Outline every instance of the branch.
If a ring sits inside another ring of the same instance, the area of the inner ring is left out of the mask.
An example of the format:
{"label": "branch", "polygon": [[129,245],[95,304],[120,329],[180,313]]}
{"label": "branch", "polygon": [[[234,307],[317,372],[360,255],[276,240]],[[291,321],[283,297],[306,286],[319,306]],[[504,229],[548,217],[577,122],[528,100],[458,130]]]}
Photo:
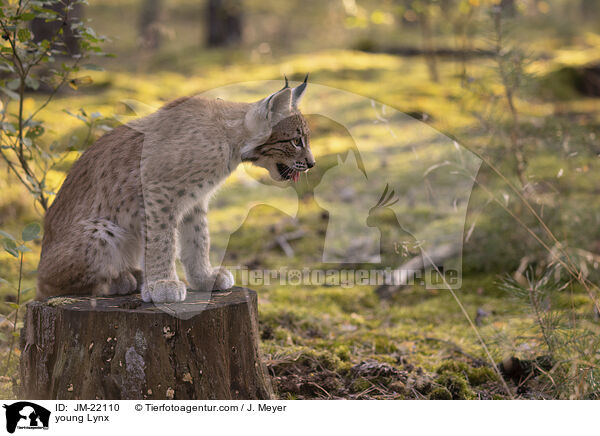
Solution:
{"label": "branch", "polygon": [[4,160],[5,160],[9,167],[18,178],[22,184],[26,186],[30,192],[34,192],[29,183],[23,179],[19,172],[17,170],[13,163],[12,163],[0,148],[0,154]]}

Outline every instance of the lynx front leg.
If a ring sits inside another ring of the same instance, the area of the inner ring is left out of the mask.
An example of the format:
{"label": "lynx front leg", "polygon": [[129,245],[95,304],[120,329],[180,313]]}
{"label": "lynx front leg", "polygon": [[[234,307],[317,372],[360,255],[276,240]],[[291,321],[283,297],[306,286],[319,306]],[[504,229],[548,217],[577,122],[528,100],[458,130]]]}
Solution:
{"label": "lynx front leg", "polygon": [[225,268],[214,268],[210,265],[209,254],[210,245],[206,204],[195,208],[185,216],[179,227],[180,257],[184,267],[187,279],[190,285],[191,289],[201,291],[226,290],[232,287],[234,283],[233,275]]}
{"label": "lynx front leg", "polygon": [[157,303],[170,302],[177,302],[185,300],[186,294],[186,287],[184,283],[178,280],[175,264],[176,243],[176,224],[173,213],[169,207],[151,207],[163,205],[159,203],[153,203],[149,201],[146,206],[145,258],[144,256],[145,269],[144,273],[145,279],[141,294],[144,301]]}

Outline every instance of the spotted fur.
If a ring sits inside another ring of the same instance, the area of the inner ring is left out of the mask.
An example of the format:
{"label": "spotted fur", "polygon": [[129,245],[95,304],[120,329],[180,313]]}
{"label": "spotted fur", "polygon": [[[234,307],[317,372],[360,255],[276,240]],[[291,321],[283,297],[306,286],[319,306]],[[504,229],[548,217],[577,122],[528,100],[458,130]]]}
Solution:
{"label": "spotted fur", "polygon": [[[297,107],[306,87],[306,82],[293,89],[287,87],[258,102],[249,104],[189,97],[174,100],[153,114],[107,133],[88,149],[74,165],[45,217],[45,228],[38,274],[38,298],[71,294],[111,295],[141,291],[144,301],[163,302],[183,301],[186,295],[186,285],[176,276],[175,261],[177,254],[183,263],[188,285],[194,290],[228,289],[233,286],[233,277],[229,271],[211,266],[209,260],[208,206],[211,195],[242,160],[248,160],[268,170],[272,177],[278,180],[289,178],[291,172],[315,165],[308,143],[308,128]],[[282,166],[296,169],[279,170]]]}
{"label": "spotted fur", "polygon": [[305,119],[299,112],[282,120],[273,127],[272,132],[270,136],[265,143],[253,149],[252,152],[243,157],[243,160],[250,161],[257,165],[267,167],[275,161],[275,166],[281,179],[292,179],[296,180],[299,173],[307,170],[313,167],[315,163],[310,146],[310,130]]}

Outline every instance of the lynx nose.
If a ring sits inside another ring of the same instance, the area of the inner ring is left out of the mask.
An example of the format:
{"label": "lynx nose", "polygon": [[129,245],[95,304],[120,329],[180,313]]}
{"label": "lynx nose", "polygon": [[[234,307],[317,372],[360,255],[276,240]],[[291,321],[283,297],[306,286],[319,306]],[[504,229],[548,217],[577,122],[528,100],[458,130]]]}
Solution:
{"label": "lynx nose", "polygon": [[306,164],[309,169],[315,166],[315,162],[314,160],[310,160],[306,159]]}

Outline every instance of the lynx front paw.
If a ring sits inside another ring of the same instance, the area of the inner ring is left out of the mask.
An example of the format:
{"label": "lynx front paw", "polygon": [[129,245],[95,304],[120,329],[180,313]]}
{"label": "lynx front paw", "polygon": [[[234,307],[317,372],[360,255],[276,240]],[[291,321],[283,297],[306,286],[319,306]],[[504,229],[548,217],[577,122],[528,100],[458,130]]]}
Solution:
{"label": "lynx front paw", "polygon": [[227,290],[234,286],[234,279],[232,273],[225,268],[221,267],[213,269],[211,274],[205,277],[190,279],[190,285],[193,290],[207,292],[207,291],[222,290]]}
{"label": "lynx front paw", "polygon": [[144,284],[141,294],[142,300],[146,302],[162,303],[179,302],[184,301],[186,297],[186,287],[183,282],[176,280],[160,280]]}
{"label": "lynx front paw", "polygon": [[227,290],[233,287],[234,283],[234,278],[231,272],[225,268],[221,267],[215,269],[213,275],[213,281],[214,279],[212,290]]}

